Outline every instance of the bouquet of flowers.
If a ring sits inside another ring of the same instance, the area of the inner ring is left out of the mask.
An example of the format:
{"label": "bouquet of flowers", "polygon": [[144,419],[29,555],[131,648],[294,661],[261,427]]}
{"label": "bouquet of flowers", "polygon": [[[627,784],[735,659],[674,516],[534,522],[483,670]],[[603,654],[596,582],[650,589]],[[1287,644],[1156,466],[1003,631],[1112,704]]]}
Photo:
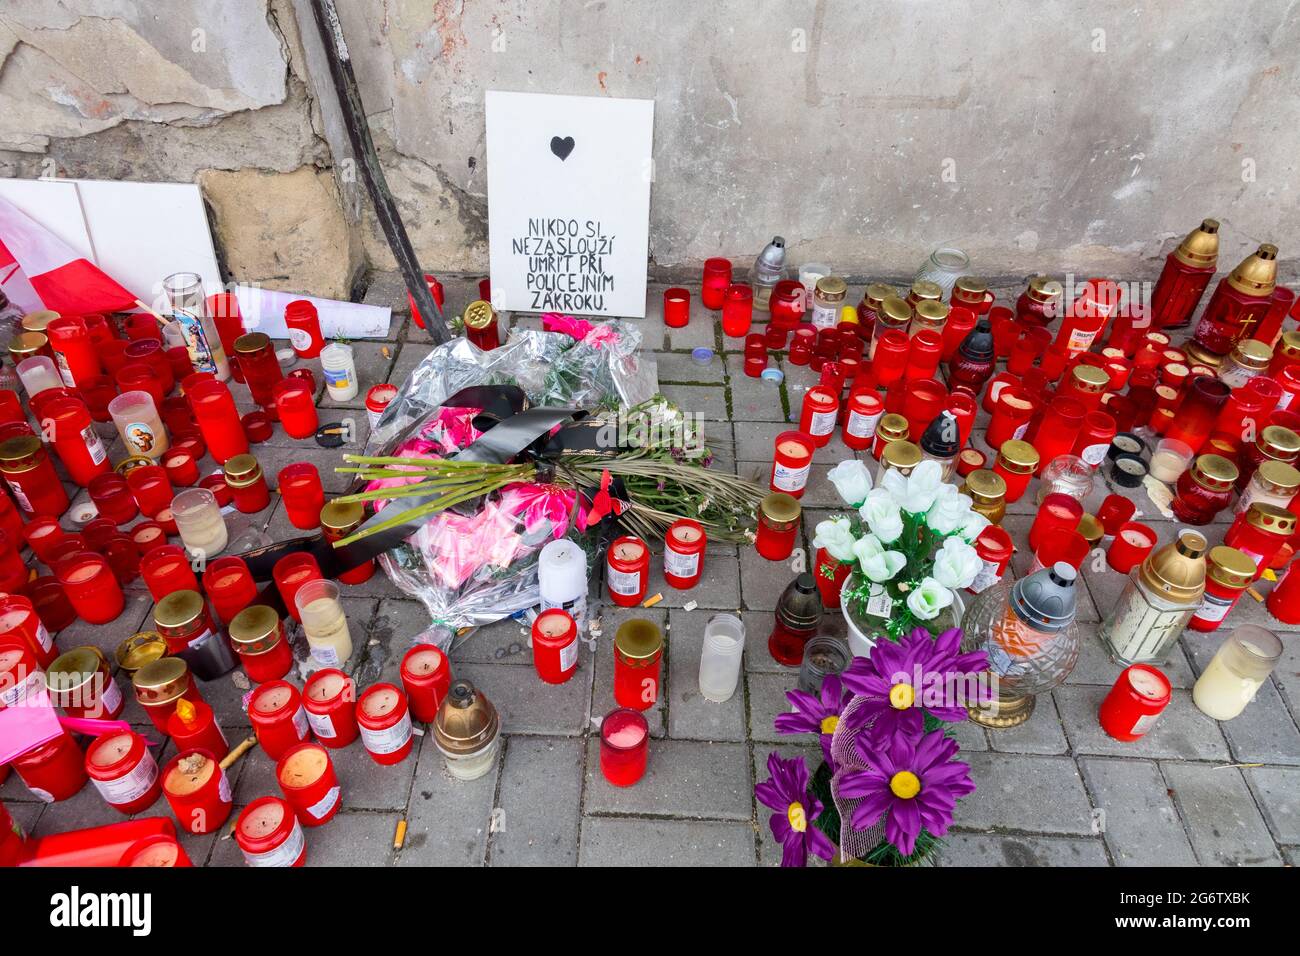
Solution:
{"label": "bouquet of flowers", "polygon": [[938,462],[924,460],[907,475],[892,470],[885,473],[880,487],[873,487],[869,471],[862,462],[847,459],[830,470],[829,477],[844,502],[855,510],[851,514],[834,516],[817,524],[813,543],[819,550],[816,573],[822,578],[843,579],[841,595],[854,653],[866,654],[881,635],[899,638],[919,625],[935,634],[959,623],[961,606],[958,592],[970,586],[983,569],[983,562],[971,544],[990,522],[971,508],[971,499],[943,480]]}

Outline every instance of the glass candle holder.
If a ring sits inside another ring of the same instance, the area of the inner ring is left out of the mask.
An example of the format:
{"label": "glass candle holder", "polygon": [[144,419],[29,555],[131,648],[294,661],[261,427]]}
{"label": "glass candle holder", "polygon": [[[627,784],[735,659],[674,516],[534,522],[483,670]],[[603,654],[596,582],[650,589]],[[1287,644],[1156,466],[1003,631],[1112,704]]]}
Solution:
{"label": "glass candle holder", "polygon": [[1120,495],[1110,494],[1105,497],[1097,513],[1097,517],[1102,526],[1104,535],[1113,536],[1118,532],[1120,527],[1131,519],[1136,510],[1136,504],[1129,498]]}
{"label": "glass candle holder", "polygon": [[1192,698],[1199,710],[1216,720],[1230,720],[1238,716],[1254,698],[1260,686],[1265,683],[1281,656],[1284,647],[1277,636],[1264,628],[1247,624],[1237,628],[1225,640],[1193,686]]}
{"label": "glass candle holder", "polygon": [[663,315],[665,325],[672,328],[679,328],[686,327],[689,321],[690,305],[690,293],[688,289],[677,287],[673,287],[665,290],[663,297]]}
{"label": "glass candle holder", "polygon": [[36,516],[61,517],[70,505],[69,498],[40,440],[32,435],[20,435],[0,441],[0,473],[4,478],[15,501],[24,512]]}
{"label": "glass candle holder", "polygon": [[298,439],[311,438],[319,427],[318,415],[313,399],[313,391],[302,380],[294,378],[286,378],[275,386],[273,391],[275,404],[281,425],[289,436]]}
{"label": "glass candle holder", "polygon": [[257,586],[244,560],[237,556],[225,556],[208,563],[203,573],[203,588],[220,620],[229,623],[240,612],[253,603],[257,595]]}
{"label": "glass candle holder", "polygon": [[71,625],[76,619],[76,614],[61,585],[55,576],[39,576],[29,584],[28,592],[42,624],[48,632],[55,633]]}
{"label": "glass candle holder", "polygon": [[970,257],[960,249],[952,246],[943,246],[934,250],[921,265],[914,276],[914,280],[924,280],[935,283],[941,288],[944,299],[949,297],[958,278],[964,275],[970,264]]}
{"label": "glass candle holder", "polygon": [[234,359],[252,395],[253,400],[263,406],[271,406],[274,402],[273,390],[276,384],[283,380],[283,371],[276,356],[274,347],[268,336],[259,332],[252,332],[239,337],[235,343]]}
{"label": "glass candle holder", "polygon": [[1090,496],[1094,482],[1093,469],[1083,459],[1075,455],[1060,455],[1043,470],[1039,487],[1038,498],[1040,505],[1050,495],[1061,494],[1072,498],[1081,503]]}
{"label": "glass candle holder", "polygon": [[62,387],[64,383],[52,358],[44,355],[34,355],[17,363],[16,371],[24,389],[30,397],[49,389]]}
{"label": "glass candle holder", "polygon": [[292,463],[279,471],[277,478],[277,486],[282,496],[287,516],[291,524],[296,528],[308,530],[320,527],[321,511],[325,503],[323,487],[317,467],[307,462]]}
{"label": "glass candle holder", "polygon": [[359,389],[352,347],[341,342],[332,342],[321,350],[320,357],[322,372],[325,378],[327,392],[330,398],[336,401],[348,401],[356,397]]}
{"label": "glass candle holder", "polygon": [[130,391],[122,394],[109,403],[109,412],[128,452],[133,455],[144,456],[156,460],[164,454],[168,447],[168,438],[153,397],[149,393],[141,391]]}
{"label": "glass candle holder", "polygon": [[707,700],[714,702],[724,702],[734,695],[739,678],[745,642],[745,628],[739,617],[729,614],[718,614],[710,618],[705,628],[699,670],[699,686],[701,695]]}
{"label": "glass candle holder", "polygon": [[206,561],[218,555],[228,544],[228,531],[215,495],[206,488],[199,487],[185,490],[174,497],[171,507],[172,515],[185,548],[189,553],[200,556]]}
{"label": "glass candle holder", "polygon": [[723,307],[726,290],[731,285],[732,265],[728,259],[719,257],[706,259],[704,265],[701,292],[701,300],[705,308],[717,311]]}
{"label": "glass candle holder", "polygon": [[294,601],[313,659],[325,666],[340,666],[348,661],[352,655],[353,645],[338,586],[333,582],[318,578],[304,583],[295,592]]}
{"label": "glass candle holder", "polygon": [[180,590],[199,591],[199,583],[185,551],[177,545],[162,545],[151,550],[141,557],[141,574],[154,601],[160,601],[169,594]]}
{"label": "glass candle holder", "polygon": [[631,787],[643,777],[647,766],[649,733],[648,724],[643,714],[628,708],[617,708],[603,718],[601,727],[600,763],[602,774],[610,784],[620,787]]}
{"label": "glass candle holder", "polygon": [[272,576],[284,604],[295,621],[301,622],[296,601],[297,591],[309,581],[322,577],[318,563],[309,552],[297,552],[286,555],[278,560],[273,569]]}

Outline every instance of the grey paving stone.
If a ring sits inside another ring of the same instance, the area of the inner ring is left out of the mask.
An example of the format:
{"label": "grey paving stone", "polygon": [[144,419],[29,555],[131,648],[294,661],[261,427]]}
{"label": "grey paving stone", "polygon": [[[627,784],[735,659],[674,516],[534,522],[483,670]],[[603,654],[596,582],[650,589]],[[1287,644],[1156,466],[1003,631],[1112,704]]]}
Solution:
{"label": "grey paving stone", "polygon": [[970,829],[996,829],[1082,835],[1092,835],[1092,808],[1073,760],[1063,757],[1050,757],[971,753],[966,757],[978,789],[958,802],[955,819],[960,826]]}
{"label": "grey paving stone", "polygon": [[1033,835],[990,835],[960,832],[950,832],[938,857],[938,865],[948,867],[1094,867],[1108,865],[1105,849],[1099,839],[1056,837]]}
{"label": "grey paving stone", "polygon": [[720,384],[703,386],[699,385],[687,385],[665,384],[661,387],[662,394],[684,412],[707,420],[728,421],[727,398],[725,387]]}
{"label": "grey paving stone", "polygon": [[728,545],[722,550],[711,548],[706,551],[699,581],[693,587],[683,590],[668,585],[663,575],[663,561],[662,546],[652,552],[647,599],[657,594],[662,595],[661,605],[667,608],[678,608],[694,601],[701,608],[731,610],[739,609],[741,602],[741,581],[737,568],[737,559]]}
{"label": "grey paving stone", "polygon": [[444,759],[435,745],[422,748],[417,767],[410,805],[407,813],[408,833],[404,847],[397,857],[397,864],[403,866],[484,865],[490,824],[501,761],[489,772],[475,781],[463,781],[452,778],[445,770]]}
{"label": "grey paving stone", "polygon": [[1122,866],[1195,866],[1196,859],[1177,813],[1166,791],[1165,783],[1156,764],[1143,760],[1084,758],[1079,763],[1085,781],[1099,812],[1105,815],[1097,820],[1104,839],[1116,864]]}
{"label": "grey paving stone", "polygon": [[[382,866],[391,865],[395,854],[392,844],[400,814],[341,810],[332,820],[320,827],[304,828],[306,847],[306,867],[337,867]],[[245,862],[234,838],[216,840],[209,864],[213,866],[242,866]]]}
{"label": "grey paving stone", "polygon": [[721,386],[724,382],[725,367],[721,359],[715,355],[712,362],[707,365],[698,364],[690,354],[675,352],[657,352],[650,355],[657,364],[660,383],[696,384],[711,383]]}
{"label": "grey paving stone", "polygon": [[718,325],[719,314],[703,308],[694,289],[692,291],[691,316],[687,327],[666,329],[665,334],[666,340],[665,345],[675,350],[688,352],[697,347],[705,347],[717,350],[720,331]]}
{"label": "grey paving stone", "polygon": [[1293,718],[1300,719],[1300,641],[1290,640],[1283,640],[1283,654],[1273,672],[1274,681],[1287,704]]}
{"label": "grey paving stone", "polygon": [[[791,411],[790,415],[793,425],[767,422],[750,422],[737,420],[734,424],[738,460],[746,461],[772,462],[775,436],[787,430],[797,430],[803,395],[788,390]],[[844,445],[838,430],[824,446],[816,449],[813,456],[813,462],[832,465],[842,460],[859,457],[858,453]]]}
{"label": "grey paving stone", "polygon": [[[780,386],[758,377],[752,377],[745,374],[743,356],[733,354],[727,356],[726,361],[733,419],[737,421],[748,422],[758,421],[785,422],[787,418],[782,399],[782,390]],[[785,364],[773,353],[769,353],[768,368],[783,369]]]}
{"label": "grey paving stone", "polygon": [[1122,742],[1108,736],[1101,728],[1097,715],[1108,688],[1094,685],[1074,686],[1065,685],[1057,688],[1053,693],[1072,747],[1075,753],[1155,758],[1177,758],[1189,760],[1211,760],[1228,758],[1229,752],[1218,725],[1195,707],[1187,690],[1175,690],[1169,705],[1143,737],[1133,742]]}
{"label": "grey paving stone", "polygon": [[1191,842],[1202,865],[1212,866],[1233,865],[1277,865],[1281,863],[1280,855],[1239,771],[1231,767],[1219,768],[1202,764],[1163,762],[1161,767],[1176,804],[1187,826]]}
{"label": "grey paving stone", "polygon": [[1038,697],[1034,712],[1028,721],[1018,727],[988,731],[988,740],[994,750],[1007,753],[1062,754],[1067,752],[1068,746],[1061,723],[1050,694]]}
{"label": "grey paving stone", "polygon": [[588,817],[583,820],[579,866],[664,866],[679,867],[754,866],[753,828],[748,824],[705,821],[626,819],[613,817]]}
{"label": "grey paving stone", "polygon": [[[1081,630],[1079,658],[1074,668],[1065,680],[1069,684],[1092,684],[1111,687],[1124,668],[1112,661],[1106,648],[1098,634],[1097,627],[1093,625]],[[1172,686],[1178,688],[1190,688],[1195,678],[1180,644],[1175,646],[1168,661],[1158,667],[1169,680]]]}
{"label": "grey paving stone", "polygon": [[502,772],[499,801],[502,812],[499,829],[491,835],[489,857],[491,865],[570,866],[577,862],[578,835],[584,743],[577,739],[514,737],[508,739]]}
{"label": "grey paving stone", "polygon": [[596,640],[594,653],[595,663],[590,718],[601,718],[619,705],[614,696],[614,640],[618,627],[624,622],[633,618],[649,620],[665,631],[665,659],[661,658],[661,681],[658,702],[644,712],[652,737],[663,737],[667,731],[667,711],[671,689],[671,666],[673,647],[666,631],[667,611],[658,608],[646,609],[625,609],[606,604],[600,611],[602,624],[601,637]]}
{"label": "grey paving stone", "polygon": [[663,350],[667,331],[662,320],[662,290],[651,290],[648,295],[647,318],[622,318],[622,322],[636,330],[641,336],[640,349],[647,351]]}
{"label": "grey paving stone", "polygon": [[591,738],[588,743],[584,812],[590,814],[665,816],[749,821],[752,816],[752,783],[749,778],[749,755],[744,744],[668,740],[651,740],[646,775],[635,785],[625,788],[614,787],[605,780],[599,768],[599,741]]}
{"label": "grey paving stone", "polygon": [[591,669],[581,670],[568,682],[558,685],[545,684],[531,668],[492,664],[463,664],[456,668],[456,677],[470,680],[488,696],[500,713],[503,733],[578,735],[588,726],[591,688]]}
{"label": "grey paving stone", "polygon": [[806,551],[800,556],[797,549],[803,546],[796,542],[796,553],[784,561],[770,561],[762,556],[752,547],[743,545],[739,548],[740,584],[745,609],[773,612],[783,591],[801,573],[791,566],[797,559],[801,561],[800,570],[806,570],[810,564],[810,557]]}
{"label": "grey paving stone", "polygon": [[1271,767],[1243,768],[1243,773],[1252,790],[1276,841],[1285,844],[1300,844],[1300,769]]}
{"label": "grey paving stone", "polygon": [[814,743],[813,735],[783,735],[775,730],[773,722],[776,715],[793,711],[785,694],[796,687],[797,671],[792,669],[788,674],[752,674],[748,677],[749,725],[750,736],[755,742]]}
{"label": "grey paving stone", "polygon": [[745,678],[743,665],[735,693],[726,702],[714,702],[705,699],[699,691],[699,664],[702,652],[704,628],[712,615],[708,613],[675,611],[670,614],[670,634],[672,648],[670,673],[669,734],[673,739],[687,739],[745,741]]}

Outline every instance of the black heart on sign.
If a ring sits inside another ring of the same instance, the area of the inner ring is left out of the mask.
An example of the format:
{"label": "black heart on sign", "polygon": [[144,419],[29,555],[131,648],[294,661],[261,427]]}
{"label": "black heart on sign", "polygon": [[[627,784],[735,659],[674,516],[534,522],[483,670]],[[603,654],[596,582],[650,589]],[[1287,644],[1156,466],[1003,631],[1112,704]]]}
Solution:
{"label": "black heart on sign", "polygon": [[574,138],[570,136],[563,138],[556,136],[550,140],[550,149],[557,157],[563,161],[571,154],[575,146]]}

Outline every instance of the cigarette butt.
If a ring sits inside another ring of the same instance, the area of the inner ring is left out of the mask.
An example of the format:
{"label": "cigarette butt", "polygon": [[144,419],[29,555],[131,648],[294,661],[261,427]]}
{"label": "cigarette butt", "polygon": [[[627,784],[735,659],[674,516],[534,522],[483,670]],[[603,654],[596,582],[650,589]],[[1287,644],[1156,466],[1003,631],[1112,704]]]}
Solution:
{"label": "cigarette butt", "polygon": [[255,735],[246,738],[229,751],[227,755],[219,763],[219,767],[223,770],[227,769],[257,743],[257,739]]}
{"label": "cigarette butt", "polygon": [[397,823],[393,843],[393,849],[398,850],[403,848],[407,827],[407,821],[404,819],[399,819]]}
{"label": "cigarette butt", "polygon": [[1248,593],[1258,602],[1263,602],[1264,598],[1257,590],[1252,587],[1247,589]]}
{"label": "cigarette butt", "polygon": [[654,606],[662,601],[663,597],[662,593],[657,593],[645,601],[642,606],[644,608],[649,608]]}

